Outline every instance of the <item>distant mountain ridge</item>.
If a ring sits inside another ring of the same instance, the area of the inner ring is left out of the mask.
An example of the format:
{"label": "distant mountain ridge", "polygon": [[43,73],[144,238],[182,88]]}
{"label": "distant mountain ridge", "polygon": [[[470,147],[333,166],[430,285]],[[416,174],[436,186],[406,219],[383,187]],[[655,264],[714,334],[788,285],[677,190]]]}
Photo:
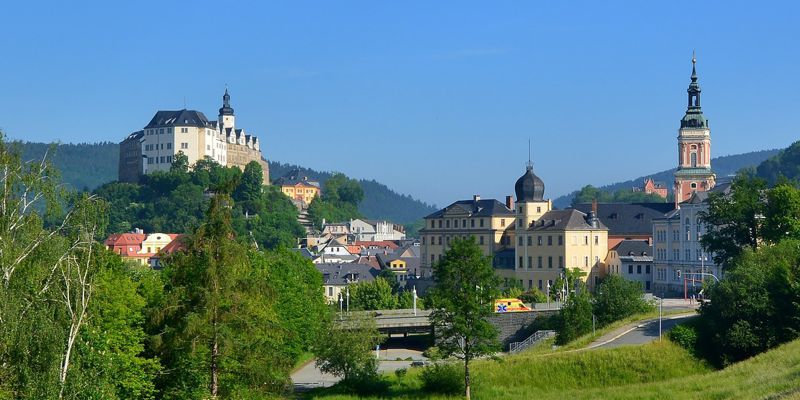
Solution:
{"label": "distant mountain ridge", "polygon": [[[52,159],[53,163],[61,172],[63,182],[76,190],[91,190],[107,182],[118,180],[119,144],[110,142],[69,144],[57,144],[54,154],[50,153],[51,144],[29,142],[21,143],[24,160],[41,159],[47,152]],[[434,206],[400,193],[395,192],[385,185],[373,180],[359,180],[364,192],[364,198],[358,210],[369,219],[387,219],[396,223],[405,224],[416,222],[436,210]],[[324,183],[332,174],[328,172],[321,172],[294,165],[269,161],[271,179],[278,178],[291,169],[299,169],[302,174]]]}
{"label": "distant mountain ridge", "polygon": [[[738,171],[744,168],[756,167],[763,162],[779,153],[782,149],[770,149],[734,155],[723,156],[712,159],[712,168],[716,174],[717,179],[734,174]],[[624,189],[630,190],[634,187],[642,187],[645,178],[652,178],[654,181],[663,183],[667,186],[669,191],[672,192],[673,173],[677,169],[673,168],[668,170],[658,172],[638,177],[632,180],[610,184],[599,187],[600,191],[606,191],[611,192]],[[558,208],[565,208],[570,206],[573,198],[578,192],[577,190],[565,195],[557,198],[553,200],[553,205]]]}

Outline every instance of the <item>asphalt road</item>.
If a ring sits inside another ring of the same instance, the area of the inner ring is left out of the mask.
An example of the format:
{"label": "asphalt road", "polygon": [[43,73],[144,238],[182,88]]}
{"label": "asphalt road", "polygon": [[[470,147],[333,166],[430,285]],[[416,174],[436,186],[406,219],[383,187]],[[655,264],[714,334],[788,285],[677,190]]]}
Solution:
{"label": "asphalt road", "polygon": [[[617,331],[613,333],[611,337],[602,337],[592,344],[589,348],[610,348],[628,345],[638,345],[650,342],[659,338],[659,323],[658,319],[641,322],[638,325],[630,326],[621,332]],[[690,316],[668,317],[662,320],[662,334],[665,335],[667,331],[677,325],[686,321],[691,318],[697,315],[688,315]]]}

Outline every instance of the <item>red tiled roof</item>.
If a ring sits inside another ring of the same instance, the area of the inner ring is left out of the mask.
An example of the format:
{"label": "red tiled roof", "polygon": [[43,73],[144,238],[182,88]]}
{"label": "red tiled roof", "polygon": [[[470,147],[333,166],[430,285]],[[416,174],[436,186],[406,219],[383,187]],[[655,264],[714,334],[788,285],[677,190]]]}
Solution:
{"label": "red tiled roof", "polygon": [[184,235],[180,234],[169,234],[173,239],[171,242],[161,249],[160,253],[166,254],[170,254],[185,249],[186,245],[184,241]]}
{"label": "red tiled roof", "polygon": [[104,243],[107,246],[123,246],[140,245],[145,239],[145,235],[136,233],[123,233],[119,234],[113,234],[108,237]]}
{"label": "red tiled roof", "polygon": [[356,241],[355,244],[364,248],[374,247],[383,248],[387,247],[393,250],[398,248],[399,246],[395,243],[391,241]]}

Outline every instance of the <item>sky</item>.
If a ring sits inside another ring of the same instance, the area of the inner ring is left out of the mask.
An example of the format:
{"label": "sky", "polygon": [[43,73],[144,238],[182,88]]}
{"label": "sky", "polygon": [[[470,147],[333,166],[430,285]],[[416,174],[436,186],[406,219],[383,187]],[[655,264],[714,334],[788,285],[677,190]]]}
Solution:
{"label": "sky", "polygon": [[603,185],[675,167],[677,129],[686,107],[692,51],[696,51],[703,109],[710,122],[713,157],[787,146],[800,137],[800,53],[798,49],[800,6],[799,2],[670,1],[666,2],[416,1],[215,1],[46,2],[20,1],[3,4],[4,19],[0,39],[0,127],[10,138],[41,142],[118,142],[146,125],[157,110],[191,108],[215,119],[227,83],[239,126],[259,138],[265,158],[382,182],[395,190],[441,206],[476,195],[501,199],[512,193],[515,180],[524,173],[529,141],[535,171],[546,183],[546,197],[554,198],[588,184]]}

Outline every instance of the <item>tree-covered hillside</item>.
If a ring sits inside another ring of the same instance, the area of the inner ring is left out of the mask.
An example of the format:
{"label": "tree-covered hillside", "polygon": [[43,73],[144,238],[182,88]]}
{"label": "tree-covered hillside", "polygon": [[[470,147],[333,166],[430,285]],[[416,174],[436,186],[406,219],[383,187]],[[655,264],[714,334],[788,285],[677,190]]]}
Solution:
{"label": "tree-covered hillside", "polygon": [[[61,144],[56,146],[56,150],[52,160],[55,167],[61,171],[64,183],[78,190],[87,189],[92,190],[103,184],[117,179],[119,154],[119,144],[103,141],[102,143]],[[359,212],[369,219],[386,219],[403,224],[412,223],[435,211],[435,207],[415,199],[410,196],[397,193],[386,186],[373,180],[359,180],[364,192],[364,198],[359,207]],[[273,180],[282,176],[291,169],[299,169],[301,173],[319,181],[322,185],[334,174],[330,172],[321,172],[293,165],[270,161],[270,175]],[[26,160],[38,159],[51,148],[49,144],[27,142],[22,144],[23,155]]]}
{"label": "tree-covered hillside", "polygon": [[800,179],[800,141],[798,141],[774,156],[762,162],[756,169],[757,175],[766,180],[771,185],[775,184],[780,178],[786,178],[790,180],[796,180]]}
{"label": "tree-covered hillside", "polygon": [[[718,157],[712,159],[712,168],[716,174],[718,180],[723,177],[734,175],[736,172],[744,168],[756,167],[765,160],[778,154],[781,149],[771,149],[741,154]],[[639,177],[632,180],[601,186],[597,189],[604,192],[615,192],[621,190],[630,190],[635,186],[641,187],[645,178],[651,178],[658,182],[665,183],[671,193],[672,189],[673,175],[675,168]],[[554,199],[553,203],[555,207],[562,208],[569,207],[573,199],[580,191],[576,191]]]}
{"label": "tree-covered hillside", "polygon": [[119,154],[119,145],[111,142],[68,144],[58,144],[53,153],[50,144],[25,142],[22,146],[23,160],[41,160],[47,152],[55,168],[59,170],[62,176],[62,181],[76,190],[92,190],[104,183],[117,179]]}
{"label": "tree-covered hillside", "polygon": [[[363,215],[371,219],[387,219],[394,222],[404,224],[414,223],[436,210],[434,205],[428,204],[407,195],[397,193],[385,185],[374,180],[367,180],[361,179],[359,182],[364,192],[364,197],[358,208]],[[298,169],[301,175],[307,176],[311,179],[320,181],[321,186],[335,174],[331,172],[321,172],[293,165],[274,162],[270,162],[270,175],[272,180],[282,176],[291,170]]]}

